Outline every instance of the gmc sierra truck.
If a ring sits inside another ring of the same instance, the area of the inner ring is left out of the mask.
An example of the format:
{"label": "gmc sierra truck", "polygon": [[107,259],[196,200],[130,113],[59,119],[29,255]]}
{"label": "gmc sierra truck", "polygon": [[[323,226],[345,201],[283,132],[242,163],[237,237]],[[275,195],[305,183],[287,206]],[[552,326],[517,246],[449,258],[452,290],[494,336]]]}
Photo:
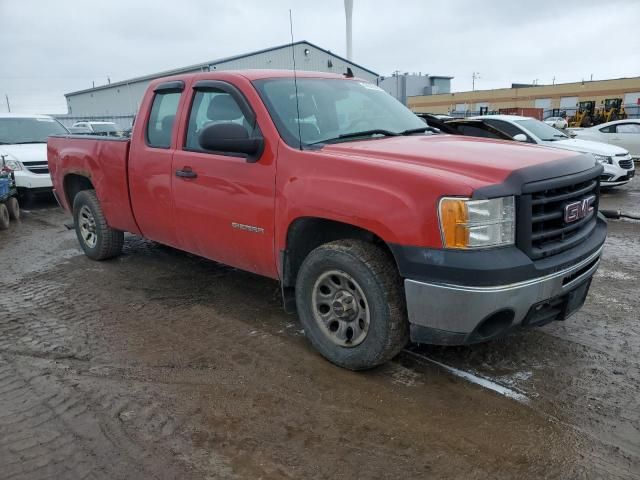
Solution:
{"label": "gmc sierra truck", "polygon": [[606,238],[606,223],[598,212],[600,166],[591,155],[529,145],[439,134],[381,89],[358,78],[320,73],[259,70],[200,73],[154,80],[145,94],[130,139],[65,134],[48,138],[48,162],[58,202],[73,215],[77,237],[86,255],[97,261],[120,255],[126,231],[225,264],[279,280],[286,311],[296,311],[311,343],[324,357],[342,367],[358,370],[381,364],[399,352],[409,341],[445,345],[460,345],[489,340],[521,328],[565,319],[583,305]]}

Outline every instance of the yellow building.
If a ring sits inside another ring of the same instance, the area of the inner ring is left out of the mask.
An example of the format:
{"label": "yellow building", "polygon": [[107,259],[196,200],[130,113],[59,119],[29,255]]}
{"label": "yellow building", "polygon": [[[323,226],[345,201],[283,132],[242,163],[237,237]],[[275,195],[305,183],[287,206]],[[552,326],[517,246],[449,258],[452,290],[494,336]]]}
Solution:
{"label": "yellow building", "polygon": [[629,115],[636,116],[640,113],[640,77],[590,81],[550,85],[528,86],[514,86],[514,88],[460,92],[446,94],[414,96],[408,97],[407,104],[410,109],[416,112],[434,113],[465,112],[495,111],[505,108],[542,108],[545,112],[545,117],[551,115],[554,109],[564,111],[570,116],[575,112],[577,103],[583,101],[595,101],[598,108],[605,99],[614,98],[621,98]]}

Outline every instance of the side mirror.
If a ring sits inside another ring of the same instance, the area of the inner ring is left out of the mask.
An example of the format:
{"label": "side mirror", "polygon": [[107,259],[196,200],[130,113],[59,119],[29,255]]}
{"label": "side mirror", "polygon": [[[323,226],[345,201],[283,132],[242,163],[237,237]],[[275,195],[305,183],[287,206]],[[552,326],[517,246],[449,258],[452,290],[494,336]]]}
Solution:
{"label": "side mirror", "polygon": [[513,136],[513,140],[520,142],[527,142],[527,136],[524,134],[520,133]]}
{"label": "side mirror", "polygon": [[252,162],[256,162],[263,148],[263,138],[250,138],[247,129],[242,125],[230,122],[226,123],[213,124],[205,127],[200,133],[198,138],[199,144],[203,149],[220,152],[243,154],[248,156],[247,161]]}

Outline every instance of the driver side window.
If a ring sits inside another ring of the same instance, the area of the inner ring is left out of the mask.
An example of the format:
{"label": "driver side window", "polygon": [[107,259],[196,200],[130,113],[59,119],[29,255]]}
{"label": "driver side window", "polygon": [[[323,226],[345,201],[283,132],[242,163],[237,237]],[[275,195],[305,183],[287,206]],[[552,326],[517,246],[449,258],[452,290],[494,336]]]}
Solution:
{"label": "driver side window", "polygon": [[636,134],[640,134],[640,124],[630,123],[626,123],[624,124],[618,124],[616,127],[616,132],[619,133]]}
{"label": "driver side window", "polygon": [[201,131],[208,125],[223,123],[235,123],[243,126],[249,134],[251,129],[249,124],[235,99],[228,93],[221,90],[212,89],[210,90],[197,90],[194,96],[191,108],[185,142],[185,149],[195,151],[206,151],[199,144],[198,137]]}

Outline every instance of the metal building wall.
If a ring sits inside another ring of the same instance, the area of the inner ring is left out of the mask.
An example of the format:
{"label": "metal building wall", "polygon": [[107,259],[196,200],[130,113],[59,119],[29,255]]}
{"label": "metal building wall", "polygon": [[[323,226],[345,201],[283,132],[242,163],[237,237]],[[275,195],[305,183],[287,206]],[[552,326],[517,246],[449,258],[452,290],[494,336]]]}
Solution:
{"label": "metal building wall", "polygon": [[[311,45],[305,44],[294,45],[297,69],[307,71],[317,71],[340,74],[345,73],[349,66],[355,75],[376,84],[377,76],[365,70],[352,65]],[[282,48],[230,61],[211,64],[211,70],[258,69],[293,69],[293,62],[291,45]]]}
{"label": "metal building wall", "polygon": [[[287,45],[280,48],[238,58],[232,58],[209,64],[205,63],[195,66],[191,69],[181,69],[148,77],[143,80],[135,80],[127,83],[119,82],[111,86],[103,86],[67,95],[68,116],[87,118],[113,116],[130,116],[137,112],[139,104],[148,85],[151,80],[172,73],[190,73],[204,70],[261,69],[293,69],[291,46]],[[310,44],[301,43],[294,45],[296,57],[296,65],[299,70],[316,71],[343,74],[350,65],[354,74],[373,83],[377,82],[377,75],[355,66]]]}

